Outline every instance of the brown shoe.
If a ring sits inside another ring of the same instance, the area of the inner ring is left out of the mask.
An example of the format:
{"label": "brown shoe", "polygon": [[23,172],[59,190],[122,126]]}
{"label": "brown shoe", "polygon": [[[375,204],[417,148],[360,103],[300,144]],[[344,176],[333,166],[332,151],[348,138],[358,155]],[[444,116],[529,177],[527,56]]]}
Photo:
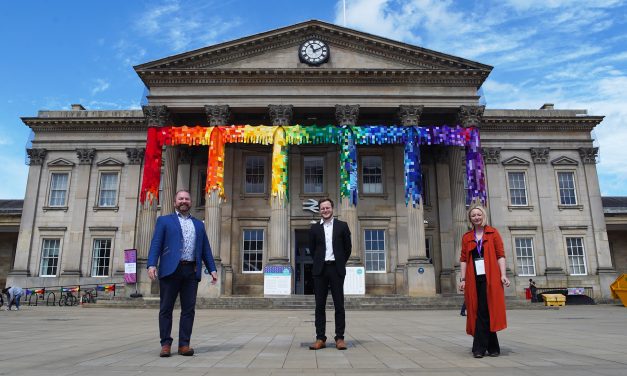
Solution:
{"label": "brown shoe", "polygon": [[326,348],[326,342],[320,339],[317,339],[313,344],[309,346],[309,349],[312,350],[319,350],[325,348]]}
{"label": "brown shoe", "polygon": [[345,339],[338,338],[336,341],[336,349],[339,350],[346,350],[347,348],[346,344],[344,340]]}
{"label": "brown shoe", "polygon": [[159,357],[170,357],[171,353],[171,345],[169,345],[165,344],[167,345],[162,345]]}
{"label": "brown shoe", "polygon": [[194,354],[194,349],[189,346],[179,346],[178,349],[178,354],[184,356],[193,356]]}

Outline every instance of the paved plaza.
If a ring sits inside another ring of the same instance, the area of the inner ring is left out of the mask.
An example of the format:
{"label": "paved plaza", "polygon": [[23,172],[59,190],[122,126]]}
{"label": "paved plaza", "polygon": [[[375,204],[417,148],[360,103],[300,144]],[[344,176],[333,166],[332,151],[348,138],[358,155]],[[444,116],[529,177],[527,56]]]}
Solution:
{"label": "paved plaza", "polygon": [[[333,347],[311,352],[306,346],[314,339],[313,311],[251,310],[197,310],[192,343],[197,355],[190,357],[175,355],[169,358],[158,358],[157,310],[66,307],[23,307],[21,311],[0,311],[0,336],[2,343],[0,354],[0,375],[325,375],[570,375],[627,375],[627,309],[617,305],[569,306],[558,309],[508,311],[509,328],[499,334],[502,356],[495,358],[473,359],[470,352],[472,338],[465,334],[465,319],[456,311],[347,311],[347,351],[338,351]],[[327,345],[332,346],[331,334]]]}

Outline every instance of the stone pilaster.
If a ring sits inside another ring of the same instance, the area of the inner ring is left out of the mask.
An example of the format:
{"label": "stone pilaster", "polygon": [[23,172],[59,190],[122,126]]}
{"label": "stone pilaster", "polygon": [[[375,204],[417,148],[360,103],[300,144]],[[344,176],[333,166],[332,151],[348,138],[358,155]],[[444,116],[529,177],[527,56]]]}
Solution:
{"label": "stone pilaster", "polygon": [[273,126],[286,126],[290,125],[292,119],[293,113],[293,105],[268,105],[268,113],[270,117]]}
{"label": "stone pilaster", "polygon": [[126,148],[126,152],[128,160],[128,165],[140,165],[143,163],[145,152],[145,148]]}
{"label": "stone pilaster", "polygon": [[496,164],[500,163],[501,154],[501,148],[499,147],[483,147],[481,150],[482,154],[485,164]]}
{"label": "stone pilaster", "polygon": [[598,147],[593,147],[591,148],[579,148],[578,150],[583,164],[596,164],[597,162],[598,153],[599,149]]}
{"label": "stone pilaster", "polygon": [[548,162],[550,150],[548,147],[539,147],[537,148],[530,148],[530,153],[532,160],[534,164],[547,164]]}
{"label": "stone pilaster", "polygon": [[402,126],[419,126],[420,118],[424,108],[424,106],[420,105],[400,105],[399,108],[398,115],[400,119]]}
{"label": "stone pilaster", "polygon": [[38,273],[36,264],[32,266],[33,271],[30,264],[33,254],[40,251],[37,249],[33,249],[33,236],[36,220],[36,214],[39,203],[39,199],[41,186],[42,166],[48,150],[41,148],[32,148],[27,150],[27,154],[29,158],[28,182],[26,186],[25,198],[23,206],[19,232],[13,267],[9,274],[7,281],[7,286],[13,284],[23,286],[28,285],[24,278]]}
{"label": "stone pilaster", "polygon": [[231,114],[229,105],[206,105],[205,110],[208,120],[209,126],[220,126],[227,125]]}

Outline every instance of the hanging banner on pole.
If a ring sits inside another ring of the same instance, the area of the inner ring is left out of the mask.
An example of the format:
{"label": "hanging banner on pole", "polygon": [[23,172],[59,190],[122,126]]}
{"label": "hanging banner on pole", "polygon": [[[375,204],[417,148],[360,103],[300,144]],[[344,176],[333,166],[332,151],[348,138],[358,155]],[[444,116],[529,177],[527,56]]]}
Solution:
{"label": "hanging banner on pole", "polygon": [[125,265],[124,279],[126,283],[136,283],[137,279],[136,275],[137,249],[128,249],[124,251],[124,267]]}

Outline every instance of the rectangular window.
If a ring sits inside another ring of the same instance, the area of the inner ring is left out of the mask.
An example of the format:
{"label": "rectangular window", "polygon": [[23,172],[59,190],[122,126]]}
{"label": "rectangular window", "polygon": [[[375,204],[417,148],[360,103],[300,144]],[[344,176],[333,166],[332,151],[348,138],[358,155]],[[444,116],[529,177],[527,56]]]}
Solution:
{"label": "rectangular window", "polygon": [[100,174],[100,181],[99,192],[98,207],[112,207],[116,206],[117,202],[118,172],[108,172]]}
{"label": "rectangular window", "polygon": [[524,172],[508,172],[508,178],[510,198],[510,204],[514,206],[528,206],[526,187],[526,181]]}
{"label": "rectangular window", "polygon": [[519,276],[536,276],[535,268],[535,264],[533,246],[533,239],[530,237],[515,237],[515,250],[516,254],[518,271],[517,271]]}
{"label": "rectangular window", "polygon": [[111,253],[111,247],[112,241],[109,237],[104,239],[94,239],[93,244],[92,271],[92,277],[105,277],[109,276],[109,269]]}
{"label": "rectangular window", "polygon": [[59,257],[60,243],[60,239],[43,239],[42,246],[42,253],[40,269],[40,276],[45,277],[55,277],[58,271]]}
{"label": "rectangular window", "polygon": [[265,158],[262,156],[247,156],[245,163],[245,193],[252,194],[260,194],[265,193]]}
{"label": "rectangular window", "polygon": [[50,189],[49,202],[49,206],[53,206],[62,207],[67,205],[67,194],[69,178],[69,173],[52,173],[51,176]]}
{"label": "rectangular window", "polygon": [[433,261],[431,253],[431,245],[432,241],[431,237],[426,237],[425,240],[425,244],[426,256],[430,263],[433,263]]}
{"label": "rectangular window", "polygon": [[366,272],[386,272],[385,242],[385,230],[365,230],[365,252]]}
{"label": "rectangular window", "polygon": [[557,172],[559,188],[560,204],[563,205],[577,205],[575,186],[574,172]]}
{"label": "rectangular window", "polygon": [[383,193],[383,184],[382,169],[383,161],[381,156],[364,156],[362,159],[362,193],[367,194],[378,194]]}
{"label": "rectangular window", "polygon": [[243,232],[243,259],[242,272],[262,272],[263,264],[264,234],[264,229],[245,229]]}
{"label": "rectangular window", "polygon": [[324,158],[316,156],[305,156],[303,160],[303,166],[304,184],[303,193],[324,193]]}
{"label": "rectangular window", "polygon": [[199,200],[195,201],[199,203],[198,206],[205,206],[206,202],[206,196],[205,198],[206,191],[206,187],[207,173],[205,172],[201,172],[199,176],[198,187],[198,199]]}
{"label": "rectangular window", "polygon": [[571,275],[587,275],[586,268],[585,257],[582,237],[567,237],[566,240],[567,249],[569,266],[569,271]]}

